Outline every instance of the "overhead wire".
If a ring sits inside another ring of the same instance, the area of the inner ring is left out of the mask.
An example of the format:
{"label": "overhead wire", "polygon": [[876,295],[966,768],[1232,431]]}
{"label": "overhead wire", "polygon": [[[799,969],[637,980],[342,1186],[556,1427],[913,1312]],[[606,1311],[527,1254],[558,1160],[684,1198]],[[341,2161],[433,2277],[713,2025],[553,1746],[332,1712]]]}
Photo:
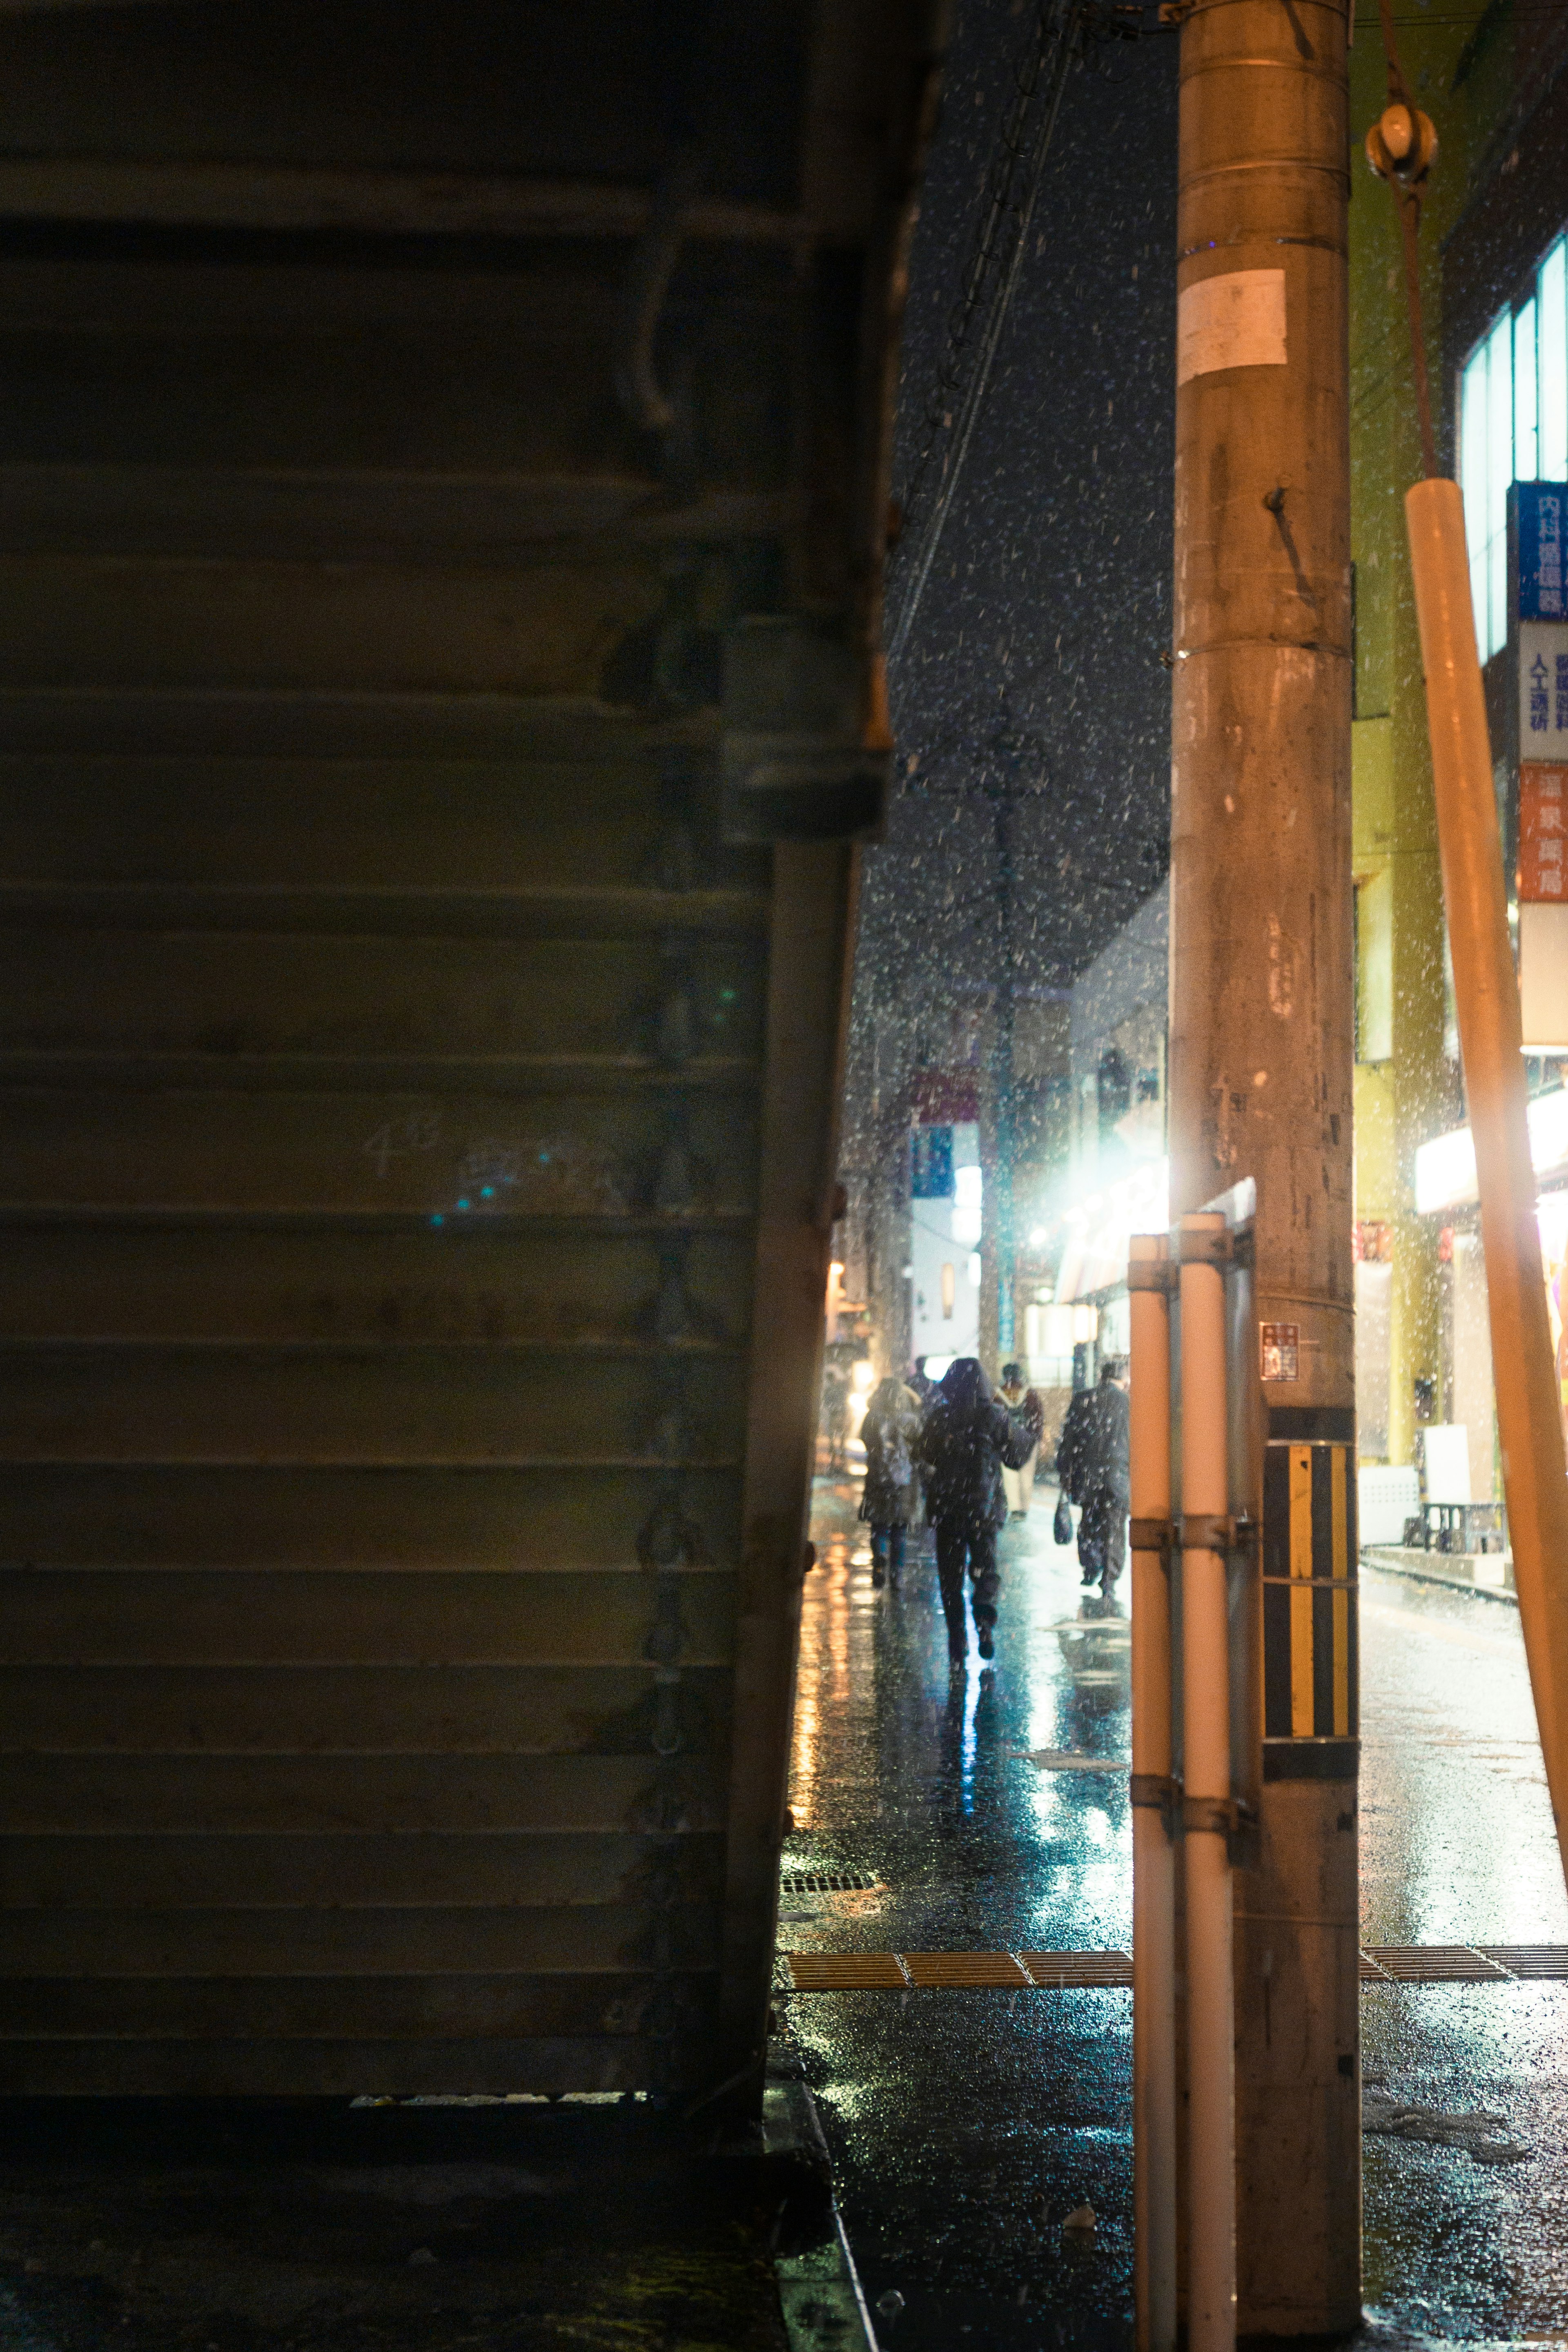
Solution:
{"label": "overhead wire", "polygon": [[[940,435],[950,430],[953,436],[934,500],[925,516],[910,559],[909,582],[889,647],[889,665],[896,664],[902,653],[931,570],[982,406],[1028,242],[1033,215],[1083,12],[1083,0],[1040,0],[1016,80],[1016,99],[1003,127],[988,179],[988,199],[964,272],[963,288],[951,322],[935,394],[927,412],[927,436],[911,478],[907,510],[916,510]],[[973,363],[954,406],[945,400],[958,386],[962,356],[978,319],[979,331]],[[1015,180],[1020,162],[1025,166],[1022,189],[1015,197]],[[1032,140],[1026,134],[1037,99],[1040,102]]]}

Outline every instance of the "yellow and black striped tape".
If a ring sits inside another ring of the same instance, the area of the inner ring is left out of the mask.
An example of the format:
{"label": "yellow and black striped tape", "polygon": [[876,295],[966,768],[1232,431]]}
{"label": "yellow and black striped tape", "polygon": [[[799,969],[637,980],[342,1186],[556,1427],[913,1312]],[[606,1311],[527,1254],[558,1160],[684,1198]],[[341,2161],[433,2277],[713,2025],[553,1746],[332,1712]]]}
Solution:
{"label": "yellow and black striped tape", "polygon": [[1271,1442],[1265,1446],[1263,1532],[1264,1733],[1268,1739],[1353,1739],[1359,1731],[1355,1455],[1352,1447],[1342,1444]]}

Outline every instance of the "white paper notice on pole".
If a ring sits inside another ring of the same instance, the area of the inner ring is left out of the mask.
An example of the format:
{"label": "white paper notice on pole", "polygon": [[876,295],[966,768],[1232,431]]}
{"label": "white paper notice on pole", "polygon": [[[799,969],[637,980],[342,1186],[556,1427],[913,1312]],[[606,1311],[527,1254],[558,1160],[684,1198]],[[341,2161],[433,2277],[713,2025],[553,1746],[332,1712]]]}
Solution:
{"label": "white paper notice on pole", "polygon": [[1177,367],[1178,385],[1202,374],[1239,367],[1286,364],[1287,355],[1285,272],[1281,269],[1255,269],[1207,278],[1181,290],[1178,300]]}

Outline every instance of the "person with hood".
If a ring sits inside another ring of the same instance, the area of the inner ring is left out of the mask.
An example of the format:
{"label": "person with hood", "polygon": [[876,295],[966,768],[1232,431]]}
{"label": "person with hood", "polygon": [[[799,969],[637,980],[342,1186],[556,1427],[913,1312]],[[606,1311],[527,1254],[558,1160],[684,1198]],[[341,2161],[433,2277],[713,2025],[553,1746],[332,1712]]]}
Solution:
{"label": "person with hood", "polygon": [[873,1586],[880,1588],[889,1576],[896,1589],[903,1564],[906,1531],[918,1516],[919,1492],[912,1451],[922,1423],[920,1404],[912,1391],[893,1374],[879,1382],[869,1399],[860,1432],[868,1464],[858,1517],[870,1526]]}
{"label": "person with hood", "polygon": [[1037,1391],[1026,1382],[1022,1365],[1015,1360],[1003,1366],[1000,1394],[1012,1417],[1029,1431],[1030,1453],[1021,1467],[1016,1470],[1005,1465],[1003,1470],[1003,1485],[1011,1517],[1026,1517],[1032,1503],[1037,1455],[1045,1423],[1044,1404]]}
{"label": "person with hood", "polygon": [[962,1357],[949,1368],[926,1413],[915,1454],[925,1491],[927,1514],[935,1530],[938,1571],[952,1665],[962,1665],[967,1652],[963,1588],[966,1565],[973,1582],[973,1607],[980,1656],[993,1658],[999,1584],[995,1539],[1008,1515],[1001,1475],[1004,1466],[1018,1470],[1032,1450],[1032,1435],[994,1394],[979,1360]]}
{"label": "person with hood", "polygon": [[1068,1406],[1057,1452],[1057,1474],[1063,1494],[1082,1507],[1077,1542],[1083,1585],[1100,1583],[1102,1595],[1110,1596],[1125,1566],[1127,1514],[1130,1503],[1130,1409],[1126,1387],[1127,1360],[1109,1357],[1101,1365],[1097,1387],[1076,1393]]}

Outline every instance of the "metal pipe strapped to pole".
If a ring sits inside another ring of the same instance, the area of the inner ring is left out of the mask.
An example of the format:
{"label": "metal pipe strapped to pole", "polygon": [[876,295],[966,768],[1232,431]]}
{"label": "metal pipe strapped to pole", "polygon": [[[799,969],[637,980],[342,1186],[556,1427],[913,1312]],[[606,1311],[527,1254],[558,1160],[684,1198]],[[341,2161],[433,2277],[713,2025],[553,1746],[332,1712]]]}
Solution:
{"label": "metal pipe strapped to pole", "polygon": [[[1182,1570],[1184,1824],[1189,2126],[1188,2164],[1189,2238],[1187,2341],[1190,2352],[1230,2352],[1236,2342],[1235,2037],[1232,1891],[1228,1841],[1232,1812],[1227,1590],[1225,1553],[1183,1542]],[[1181,1222],[1181,1491],[1184,1523],[1229,1516],[1224,1274],[1217,1263],[1187,1255],[1190,1244],[1226,1230],[1223,1215],[1199,1213]]]}
{"label": "metal pipe strapped to pole", "polygon": [[1560,1850],[1568,1812],[1568,1475],[1549,1327],[1527,1121],[1520,999],[1509,933],[1490,751],[1476,642],[1460,489],[1454,481],[1429,478],[1407,491],[1405,505],[1426,682],[1439,848],[1465,1085],[1476,1159],[1499,1429],[1521,1621]]}
{"label": "metal pipe strapped to pole", "polygon": [[[1175,2352],[1177,2314],[1174,1873],[1172,1769],[1172,1633],[1170,1581],[1171,1409],[1168,1244],[1164,1236],[1133,1236],[1130,1248],[1132,1777],[1134,2183],[1136,2352]],[[1160,1286],[1143,1286],[1140,1275],[1154,1274]]]}

